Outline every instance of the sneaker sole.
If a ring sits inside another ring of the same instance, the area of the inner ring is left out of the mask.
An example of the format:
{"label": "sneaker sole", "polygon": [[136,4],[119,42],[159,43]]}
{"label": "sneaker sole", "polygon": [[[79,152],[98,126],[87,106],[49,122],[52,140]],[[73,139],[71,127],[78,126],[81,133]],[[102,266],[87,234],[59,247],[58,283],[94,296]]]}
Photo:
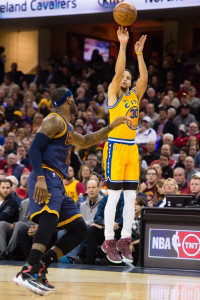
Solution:
{"label": "sneaker sole", "polygon": [[41,283],[40,283],[42,288],[47,291],[55,291],[55,288],[50,288],[46,286]]}
{"label": "sneaker sole", "polygon": [[116,247],[116,248],[121,254],[122,258],[130,263],[134,262],[133,261],[133,259],[129,259],[124,256],[120,250]]}
{"label": "sneaker sole", "polygon": [[35,287],[28,282],[28,280],[24,280],[20,277],[22,276],[17,276],[19,277],[14,277],[13,280],[13,282],[20,286],[24,286],[25,287],[34,293],[41,296],[45,295],[45,291],[41,286],[41,289],[36,287]]}
{"label": "sneaker sole", "polygon": [[122,263],[122,260],[118,261],[111,260],[108,255],[106,251],[104,250],[102,246],[101,247],[102,251],[105,253],[108,260],[113,263],[120,264]]}

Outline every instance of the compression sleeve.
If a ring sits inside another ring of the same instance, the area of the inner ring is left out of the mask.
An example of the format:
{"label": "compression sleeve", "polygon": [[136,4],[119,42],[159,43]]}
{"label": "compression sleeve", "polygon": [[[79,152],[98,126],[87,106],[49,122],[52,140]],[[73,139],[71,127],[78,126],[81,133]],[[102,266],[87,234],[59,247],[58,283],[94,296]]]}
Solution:
{"label": "compression sleeve", "polygon": [[48,145],[50,138],[45,135],[41,133],[36,133],[36,134],[28,152],[28,153],[32,167],[37,177],[38,176],[44,176],[44,174],[42,166],[42,155],[44,151]]}

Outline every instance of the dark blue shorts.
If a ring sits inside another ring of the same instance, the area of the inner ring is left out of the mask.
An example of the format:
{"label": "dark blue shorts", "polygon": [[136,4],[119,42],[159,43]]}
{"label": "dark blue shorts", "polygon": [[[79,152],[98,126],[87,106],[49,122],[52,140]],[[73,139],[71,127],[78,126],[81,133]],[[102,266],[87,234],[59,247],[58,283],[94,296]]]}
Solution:
{"label": "dark blue shorts", "polygon": [[30,202],[30,217],[33,222],[38,223],[38,217],[42,212],[46,211],[50,213],[56,214],[58,217],[58,228],[71,222],[77,218],[82,216],[79,211],[74,201],[65,194],[65,190],[61,178],[57,174],[57,173],[51,170],[44,168],[44,173],[48,189],[48,200],[41,204],[36,203],[33,198],[35,185],[37,181],[36,174],[35,176],[34,171],[31,172],[28,179],[28,191]]}

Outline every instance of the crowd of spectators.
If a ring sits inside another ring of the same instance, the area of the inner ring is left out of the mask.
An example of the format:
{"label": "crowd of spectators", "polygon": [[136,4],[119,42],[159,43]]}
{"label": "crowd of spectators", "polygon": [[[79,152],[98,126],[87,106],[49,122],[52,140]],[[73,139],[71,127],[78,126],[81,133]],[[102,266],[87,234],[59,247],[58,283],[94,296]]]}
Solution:
{"label": "crowd of spectators", "polygon": [[[15,247],[10,247],[11,244],[17,246],[18,234],[25,229],[26,242],[22,242],[27,251],[21,251],[22,257],[26,260],[31,238],[37,228],[31,222],[25,208],[25,215],[18,215],[18,210],[23,212],[23,203],[28,197],[27,182],[28,176],[32,168],[27,154],[35,134],[44,118],[54,110],[51,104],[51,95],[56,87],[66,87],[72,90],[78,110],[77,115],[71,115],[71,123],[77,133],[84,134],[93,132],[107,125],[109,121],[109,116],[106,104],[108,86],[114,74],[115,66],[115,59],[110,56],[107,62],[94,58],[89,62],[78,62],[66,54],[62,59],[54,58],[49,60],[47,71],[37,65],[35,75],[26,75],[18,69],[17,63],[13,62],[8,73],[4,72],[5,59],[4,48],[0,46],[0,166],[0,228],[6,228],[4,236],[0,232],[0,258],[10,257]],[[132,251],[138,248],[139,234],[138,228],[141,206],[165,206],[166,193],[182,193],[187,194],[194,193],[198,204],[200,204],[200,153],[199,149],[200,135],[199,127],[200,107],[200,52],[192,51],[186,55],[176,56],[170,52],[163,61],[157,52],[153,51],[151,57],[145,58],[148,70],[148,87],[140,105],[140,113],[136,139],[140,154],[140,180],[136,205],[136,218],[133,227],[133,234]],[[89,242],[85,241],[85,259],[87,263],[95,263],[95,247],[102,243],[103,237],[103,209],[106,203],[107,189],[104,180],[104,169],[102,163],[103,150],[105,139],[96,145],[86,149],[72,148],[69,176],[64,182],[66,193],[76,201],[80,193],[85,194],[84,202],[79,209],[83,212],[83,216],[88,225],[88,232]],[[118,237],[122,222],[123,193],[120,198],[116,216],[115,229]],[[128,57],[127,65],[133,73],[133,85],[138,76],[137,61],[132,57]],[[91,188],[96,191],[96,196],[91,197]],[[92,216],[86,213],[93,210]],[[91,238],[96,241],[92,245]],[[7,244],[8,236],[11,243]],[[96,187],[94,181],[98,182]]]}

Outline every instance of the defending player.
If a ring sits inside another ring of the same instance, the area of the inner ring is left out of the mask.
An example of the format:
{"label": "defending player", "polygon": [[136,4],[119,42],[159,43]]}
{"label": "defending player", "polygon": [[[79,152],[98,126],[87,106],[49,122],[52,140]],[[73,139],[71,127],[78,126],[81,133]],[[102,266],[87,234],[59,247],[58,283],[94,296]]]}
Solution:
{"label": "defending player", "polygon": [[[59,258],[70,251],[85,239],[87,230],[86,225],[73,200],[65,195],[65,191],[62,180],[68,175],[68,168],[72,146],[72,143],[79,147],[85,148],[93,145],[100,141],[114,128],[130,119],[126,117],[118,117],[108,126],[94,133],[83,136],[73,131],[73,127],[70,123],[70,113],[76,113],[76,108],[71,91],[64,88],[57,88],[52,95],[52,104],[56,108],[54,113],[49,114],[43,121],[41,126],[36,134],[29,151],[29,155],[33,169],[28,180],[28,187],[30,202],[30,212],[31,218],[34,222],[39,224],[38,229],[33,239],[33,243],[28,262],[16,276],[13,280],[18,284],[26,287],[35,293],[40,295],[44,295],[46,291],[54,290],[54,287],[47,281],[46,274],[48,266],[52,263],[57,262]],[[58,226],[66,229],[67,233],[59,239],[51,249],[44,253],[53,233]]]}
{"label": "defending player", "polygon": [[[119,27],[117,34],[120,43],[120,47],[115,69],[115,75],[108,89],[108,106],[110,117],[110,123],[114,120],[116,116],[121,115],[128,116],[131,120],[131,124],[127,123],[120,126],[109,133],[107,142],[104,148],[104,164],[106,173],[108,192],[109,196],[105,210],[105,240],[102,246],[102,250],[107,254],[107,258],[112,262],[117,263],[121,263],[122,259],[118,251],[120,251],[123,257],[131,263],[133,260],[129,247],[131,240],[131,229],[134,219],[134,205],[139,177],[139,163],[138,148],[135,142],[136,131],[139,115],[139,102],[146,90],[148,78],[147,69],[143,57],[143,50],[147,35],[143,35],[135,45],[135,51],[137,55],[140,76],[136,83],[136,86],[130,90],[132,77],[131,72],[125,68],[126,60],[126,47],[129,39],[129,35],[127,29],[123,27]],[[123,228],[121,234],[121,239],[116,243],[113,230],[116,207],[118,201],[120,197],[121,190],[124,190],[124,198],[125,202],[123,212]]]}

